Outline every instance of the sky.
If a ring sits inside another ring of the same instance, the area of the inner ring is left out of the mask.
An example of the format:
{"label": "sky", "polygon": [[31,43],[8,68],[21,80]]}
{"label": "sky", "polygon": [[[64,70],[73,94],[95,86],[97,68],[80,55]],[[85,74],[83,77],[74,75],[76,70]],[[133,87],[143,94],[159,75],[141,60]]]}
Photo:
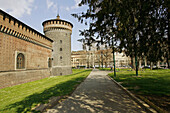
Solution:
{"label": "sky", "polygon": [[81,0],[0,0],[0,9],[4,11],[13,16],[19,20],[24,23],[43,34],[43,27],[42,25],[43,21],[51,19],[55,19],[58,13],[59,13],[61,19],[71,22],[73,25],[71,43],[71,50],[74,51],[82,50],[82,44],[76,40],[83,38],[82,36],[79,36],[79,30],[82,30],[87,28],[88,26],[85,25],[80,23],[77,19],[70,15],[76,13],[81,13],[82,11],[86,11],[87,7],[87,6],[78,7],[78,5]]}

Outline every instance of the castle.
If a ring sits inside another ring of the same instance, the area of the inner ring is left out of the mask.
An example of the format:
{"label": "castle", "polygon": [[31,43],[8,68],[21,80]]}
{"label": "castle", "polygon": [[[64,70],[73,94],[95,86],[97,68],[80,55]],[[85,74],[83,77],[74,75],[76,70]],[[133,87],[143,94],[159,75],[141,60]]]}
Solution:
{"label": "castle", "polygon": [[0,9],[0,88],[2,88],[10,86],[37,80],[51,76],[72,74],[71,65],[71,39],[72,29],[73,25],[71,23],[61,19],[58,15],[56,19],[48,20],[43,22],[44,31],[45,35],[44,35],[22,22],[5,12]]}

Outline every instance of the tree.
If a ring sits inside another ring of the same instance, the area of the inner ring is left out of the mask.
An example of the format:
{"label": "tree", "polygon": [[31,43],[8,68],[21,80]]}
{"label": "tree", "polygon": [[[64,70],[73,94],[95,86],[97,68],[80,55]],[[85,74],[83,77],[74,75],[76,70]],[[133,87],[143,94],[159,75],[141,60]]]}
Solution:
{"label": "tree", "polygon": [[[131,58],[135,57],[136,71],[136,75],[138,75],[138,58],[143,57],[143,53],[150,61],[154,62],[158,61],[164,55],[164,57],[170,55],[165,55],[162,49],[161,45],[164,45],[162,40],[166,37],[168,29],[168,18],[167,14],[168,11],[167,0],[139,0],[135,1],[131,0],[92,0],[88,1],[86,0],[82,0],[79,6],[85,5],[89,5],[87,11],[80,14],[73,14],[74,17],[78,18],[79,21],[83,23],[88,18],[92,19],[92,23],[90,25],[88,32],[94,35],[96,32],[97,36],[95,40],[98,39],[98,43],[102,45],[103,43],[109,45],[112,49],[114,54],[115,48],[119,48],[120,53],[123,49],[128,57],[129,55]],[[156,57],[152,58],[150,57],[151,51]],[[91,40],[89,37],[87,40]]]}

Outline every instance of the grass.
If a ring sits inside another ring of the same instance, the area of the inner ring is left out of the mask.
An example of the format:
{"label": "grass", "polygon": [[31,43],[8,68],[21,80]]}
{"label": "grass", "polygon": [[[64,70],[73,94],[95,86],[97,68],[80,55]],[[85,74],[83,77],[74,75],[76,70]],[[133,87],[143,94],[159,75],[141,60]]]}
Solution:
{"label": "grass", "polygon": [[111,71],[111,68],[99,68],[99,70],[106,71]]}
{"label": "grass", "polygon": [[83,70],[73,69],[73,74],[69,75],[60,76],[50,77],[43,79],[27,83],[6,88],[0,89],[0,113],[13,113],[18,112],[16,113],[25,112],[31,112],[31,108],[35,107],[37,104],[42,103],[46,103],[49,98],[53,96],[62,96],[69,95],[75,88],[78,84],[79,84],[90,74],[91,70]]}
{"label": "grass", "polygon": [[[117,72],[117,77],[115,78],[114,79],[119,82],[121,82],[121,84],[134,92],[138,94],[143,94],[147,95],[152,94],[162,96],[162,95],[166,95],[166,96],[170,95],[170,71],[169,69],[167,70],[151,70],[139,71],[139,77],[136,77],[135,72],[136,71],[119,70],[121,71]],[[113,73],[109,74],[109,75],[113,77]]]}
{"label": "grass", "polygon": [[[106,71],[112,71],[114,70],[114,68],[111,70],[111,68],[99,68],[99,70]],[[117,71],[121,70],[118,68],[116,68],[116,72]],[[122,70],[126,70],[128,69],[120,69]]]}
{"label": "grass", "polygon": [[[170,110],[168,107],[170,104],[170,69],[166,69],[152,70],[147,69],[142,71],[139,71],[139,76],[137,77],[136,78],[135,71],[131,71],[126,69],[122,70],[119,70],[117,73],[117,77],[114,78],[115,80],[132,92],[136,95],[142,96],[145,97],[164,109],[164,108]],[[112,77],[114,76],[113,73],[111,73],[108,75]],[[161,99],[165,99],[163,100],[167,102],[161,102]]]}

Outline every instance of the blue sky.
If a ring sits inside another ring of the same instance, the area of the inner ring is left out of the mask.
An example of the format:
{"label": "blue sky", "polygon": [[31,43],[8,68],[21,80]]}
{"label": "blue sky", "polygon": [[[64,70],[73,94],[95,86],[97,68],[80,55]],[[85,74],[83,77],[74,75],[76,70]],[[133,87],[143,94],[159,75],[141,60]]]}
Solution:
{"label": "blue sky", "polygon": [[0,0],[0,8],[4,11],[8,13],[26,24],[35,29],[43,34],[43,31],[42,22],[49,19],[55,19],[57,15],[58,11],[61,19],[71,22],[73,24],[72,39],[71,46],[72,44],[72,50],[76,51],[82,49],[82,47],[81,43],[77,41],[79,39],[83,37],[79,36],[79,30],[82,30],[88,27],[83,24],[79,23],[76,18],[72,17],[71,14],[75,13],[79,13],[83,11],[86,11],[87,6],[79,7],[78,8],[78,3],[82,0]]}

